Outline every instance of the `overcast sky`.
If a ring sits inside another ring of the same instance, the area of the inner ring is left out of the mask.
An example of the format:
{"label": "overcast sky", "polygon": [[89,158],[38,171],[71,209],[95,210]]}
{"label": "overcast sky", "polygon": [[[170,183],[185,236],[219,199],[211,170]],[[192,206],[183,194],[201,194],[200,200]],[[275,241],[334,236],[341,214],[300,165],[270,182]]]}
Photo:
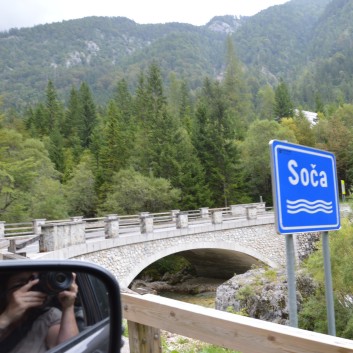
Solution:
{"label": "overcast sky", "polygon": [[260,11],[273,5],[283,4],[289,0],[0,0],[0,31],[7,30],[11,28],[31,27],[35,25],[55,22],[59,22],[63,20],[83,18],[89,16],[122,16],[131,19],[140,24],[151,23],[181,22],[196,25],[204,25],[214,16],[223,15],[250,16]]}

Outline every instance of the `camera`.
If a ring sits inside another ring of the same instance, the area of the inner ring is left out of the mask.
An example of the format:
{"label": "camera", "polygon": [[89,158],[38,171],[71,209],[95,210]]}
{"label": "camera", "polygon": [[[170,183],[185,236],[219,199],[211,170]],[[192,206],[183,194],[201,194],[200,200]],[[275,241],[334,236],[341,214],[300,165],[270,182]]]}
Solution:
{"label": "camera", "polygon": [[39,278],[39,282],[34,286],[32,287],[32,291],[38,291],[43,292],[49,295],[54,295],[65,290],[69,289],[73,281],[73,276],[71,272],[59,271],[52,272],[40,272],[36,278]]}

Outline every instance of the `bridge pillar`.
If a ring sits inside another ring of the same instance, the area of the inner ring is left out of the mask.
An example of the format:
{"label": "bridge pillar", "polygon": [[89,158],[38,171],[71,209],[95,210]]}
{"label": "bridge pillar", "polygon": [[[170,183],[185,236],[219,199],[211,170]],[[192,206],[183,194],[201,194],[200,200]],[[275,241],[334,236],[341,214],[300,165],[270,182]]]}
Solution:
{"label": "bridge pillar", "polygon": [[149,215],[141,215],[140,218],[140,230],[142,234],[151,233],[153,232],[153,216]]}
{"label": "bridge pillar", "polygon": [[260,213],[265,213],[266,211],[266,206],[265,202],[261,202],[256,205],[257,209],[257,213],[259,214]]}
{"label": "bridge pillar", "polygon": [[215,224],[221,224],[222,222],[222,211],[215,211],[213,212],[212,213],[212,223]]}
{"label": "bridge pillar", "polygon": [[83,244],[85,243],[85,223],[82,221],[77,221],[75,222],[56,223],[46,224],[42,225],[42,230],[39,239],[39,252],[46,252],[58,250],[74,245]]}
{"label": "bridge pillar", "polygon": [[172,210],[171,213],[172,221],[175,222],[176,222],[178,214],[180,211],[181,210]]}
{"label": "bridge pillar", "polygon": [[200,208],[200,212],[201,218],[208,218],[209,216],[209,208],[207,207],[202,207],[204,208]]}
{"label": "bridge pillar", "polygon": [[176,227],[177,229],[186,228],[188,227],[188,213],[186,212],[181,212],[177,214],[176,225]]}
{"label": "bridge pillar", "polygon": [[33,231],[35,235],[40,235],[41,233],[42,224],[43,225],[44,225],[46,221],[46,219],[35,219],[32,221],[33,227]]}
{"label": "bridge pillar", "polygon": [[257,217],[257,207],[255,206],[247,206],[246,209],[246,216],[248,220],[252,219],[256,219]]}
{"label": "bridge pillar", "polygon": [[4,238],[5,234],[5,223],[7,222],[3,221],[0,221],[0,238]]}
{"label": "bridge pillar", "polygon": [[119,233],[119,219],[117,214],[109,214],[105,219],[105,238],[111,238],[118,237]]}

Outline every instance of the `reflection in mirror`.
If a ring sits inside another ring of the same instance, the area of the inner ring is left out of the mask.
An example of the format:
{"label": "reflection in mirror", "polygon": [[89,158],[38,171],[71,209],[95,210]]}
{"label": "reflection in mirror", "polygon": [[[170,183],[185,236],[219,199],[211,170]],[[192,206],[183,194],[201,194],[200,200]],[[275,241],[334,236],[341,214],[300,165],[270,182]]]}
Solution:
{"label": "reflection in mirror", "polygon": [[102,345],[107,346],[109,331],[109,302],[107,290],[103,282],[99,279],[90,274],[82,272],[57,271],[41,272],[24,271],[22,270],[0,273],[0,353],[39,353],[46,352],[50,349],[70,340],[80,341],[80,336],[83,341],[90,330],[102,330],[104,325],[105,336],[102,340]]}

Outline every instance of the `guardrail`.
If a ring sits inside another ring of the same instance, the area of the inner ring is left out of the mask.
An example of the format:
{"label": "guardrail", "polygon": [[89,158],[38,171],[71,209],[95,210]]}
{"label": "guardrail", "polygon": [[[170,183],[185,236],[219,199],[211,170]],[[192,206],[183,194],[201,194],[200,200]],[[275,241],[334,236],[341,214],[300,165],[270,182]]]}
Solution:
{"label": "guardrail", "polygon": [[162,353],[160,334],[160,329],[204,342],[245,353],[332,353],[353,353],[353,341],[282,325],[220,311],[150,294],[144,295],[122,293],[122,301],[123,317],[128,320],[128,325],[130,352],[139,353]]}
{"label": "guardrail", "polygon": [[[45,234],[52,239],[53,232],[57,233],[56,238],[69,235],[70,239],[66,242],[60,242],[66,246],[72,243],[78,244],[85,241],[86,237],[103,236],[110,238],[115,237],[121,234],[126,234],[134,232],[148,233],[169,228],[183,228],[200,224],[211,221],[216,224],[225,221],[248,218],[248,219],[255,218],[259,215],[269,213],[266,209],[264,202],[254,204],[232,205],[230,207],[218,208],[210,208],[204,207],[197,210],[182,211],[178,210],[174,210],[166,212],[156,213],[141,212],[140,214],[119,216],[116,214],[111,214],[104,217],[90,218],[84,218],[81,216],[71,217],[70,219],[54,220],[36,219],[31,222],[21,223],[12,223],[0,222],[0,247],[3,247],[8,245],[8,250],[13,253],[29,244],[35,242],[40,237],[45,239]],[[40,251],[50,251],[57,250],[57,248],[53,249],[44,244]],[[76,236],[79,232],[80,236]],[[49,244],[53,244],[52,240]]]}

